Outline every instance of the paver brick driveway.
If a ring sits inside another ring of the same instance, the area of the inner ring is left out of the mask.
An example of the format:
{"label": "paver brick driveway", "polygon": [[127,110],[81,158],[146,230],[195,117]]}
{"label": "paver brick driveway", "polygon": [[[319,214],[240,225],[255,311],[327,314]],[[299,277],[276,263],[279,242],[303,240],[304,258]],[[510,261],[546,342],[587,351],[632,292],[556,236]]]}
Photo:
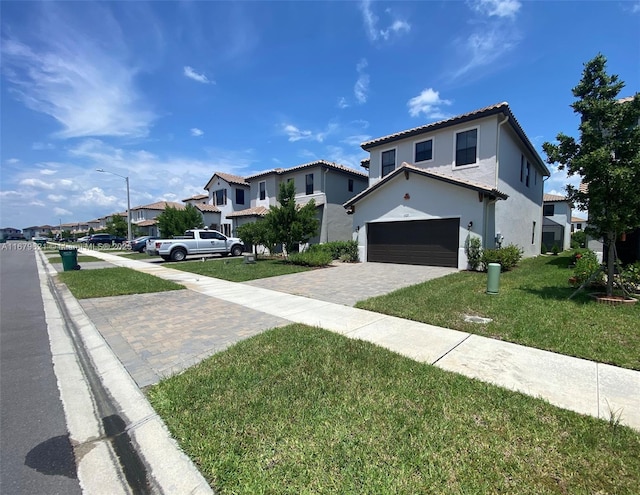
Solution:
{"label": "paver brick driveway", "polygon": [[343,263],[337,262],[328,268],[250,281],[245,283],[254,286],[350,306],[354,306],[356,302],[375,296],[386,294],[398,289],[459,271],[454,268],[378,263]]}

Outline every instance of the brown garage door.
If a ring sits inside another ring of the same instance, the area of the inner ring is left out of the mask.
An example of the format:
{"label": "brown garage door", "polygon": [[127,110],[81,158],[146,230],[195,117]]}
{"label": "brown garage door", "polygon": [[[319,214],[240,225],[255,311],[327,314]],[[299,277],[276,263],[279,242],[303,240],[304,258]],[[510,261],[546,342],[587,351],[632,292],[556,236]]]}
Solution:
{"label": "brown garage door", "polygon": [[405,264],[457,267],[458,257],[459,219],[439,219],[435,220],[404,221],[373,223],[369,223],[367,227],[368,244],[367,249],[367,257],[369,262],[383,262]]}

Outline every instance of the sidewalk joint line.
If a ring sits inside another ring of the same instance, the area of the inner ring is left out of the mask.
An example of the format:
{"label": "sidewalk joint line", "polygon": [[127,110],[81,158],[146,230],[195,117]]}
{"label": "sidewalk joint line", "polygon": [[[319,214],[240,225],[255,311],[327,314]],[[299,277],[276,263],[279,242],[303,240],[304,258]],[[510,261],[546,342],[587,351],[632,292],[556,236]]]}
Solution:
{"label": "sidewalk joint line", "polygon": [[468,334],[466,337],[457,344],[450,349],[430,364],[435,365],[440,361],[447,356],[465,342],[474,334]]}

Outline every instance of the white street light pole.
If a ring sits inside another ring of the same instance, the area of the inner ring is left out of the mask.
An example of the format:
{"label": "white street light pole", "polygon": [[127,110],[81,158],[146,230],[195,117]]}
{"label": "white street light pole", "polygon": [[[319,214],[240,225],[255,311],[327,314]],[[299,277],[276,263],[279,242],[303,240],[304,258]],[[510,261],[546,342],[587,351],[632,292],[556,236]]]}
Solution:
{"label": "white street light pole", "polygon": [[127,193],[127,237],[130,242],[132,240],[131,223],[130,199],[129,180],[129,176],[123,176],[119,174],[101,169],[95,169],[99,172],[112,174],[125,179],[126,183]]}

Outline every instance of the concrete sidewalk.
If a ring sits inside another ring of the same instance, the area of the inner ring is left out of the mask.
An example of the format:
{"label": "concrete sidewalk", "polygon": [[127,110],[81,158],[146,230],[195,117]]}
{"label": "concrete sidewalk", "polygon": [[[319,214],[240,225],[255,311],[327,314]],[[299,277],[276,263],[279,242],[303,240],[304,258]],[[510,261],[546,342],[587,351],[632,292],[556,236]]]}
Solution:
{"label": "concrete sidewalk", "polygon": [[[280,320],[317,326],[349,337],[368,341],[421,362],[429,363],[444,369],[546,400],[559,407],[606,420],[619,413],[621,423],[640,430],[640,372],[526,347],[466,333],[384,315],[343,305],[212,278],[172,269],[161,265],[132,260],[106,253],[93,251],[92,255],[117,266],[126,267],[179,283],[194,292],[248,309]],[[251,315],[245,324],[251,326]]]}

